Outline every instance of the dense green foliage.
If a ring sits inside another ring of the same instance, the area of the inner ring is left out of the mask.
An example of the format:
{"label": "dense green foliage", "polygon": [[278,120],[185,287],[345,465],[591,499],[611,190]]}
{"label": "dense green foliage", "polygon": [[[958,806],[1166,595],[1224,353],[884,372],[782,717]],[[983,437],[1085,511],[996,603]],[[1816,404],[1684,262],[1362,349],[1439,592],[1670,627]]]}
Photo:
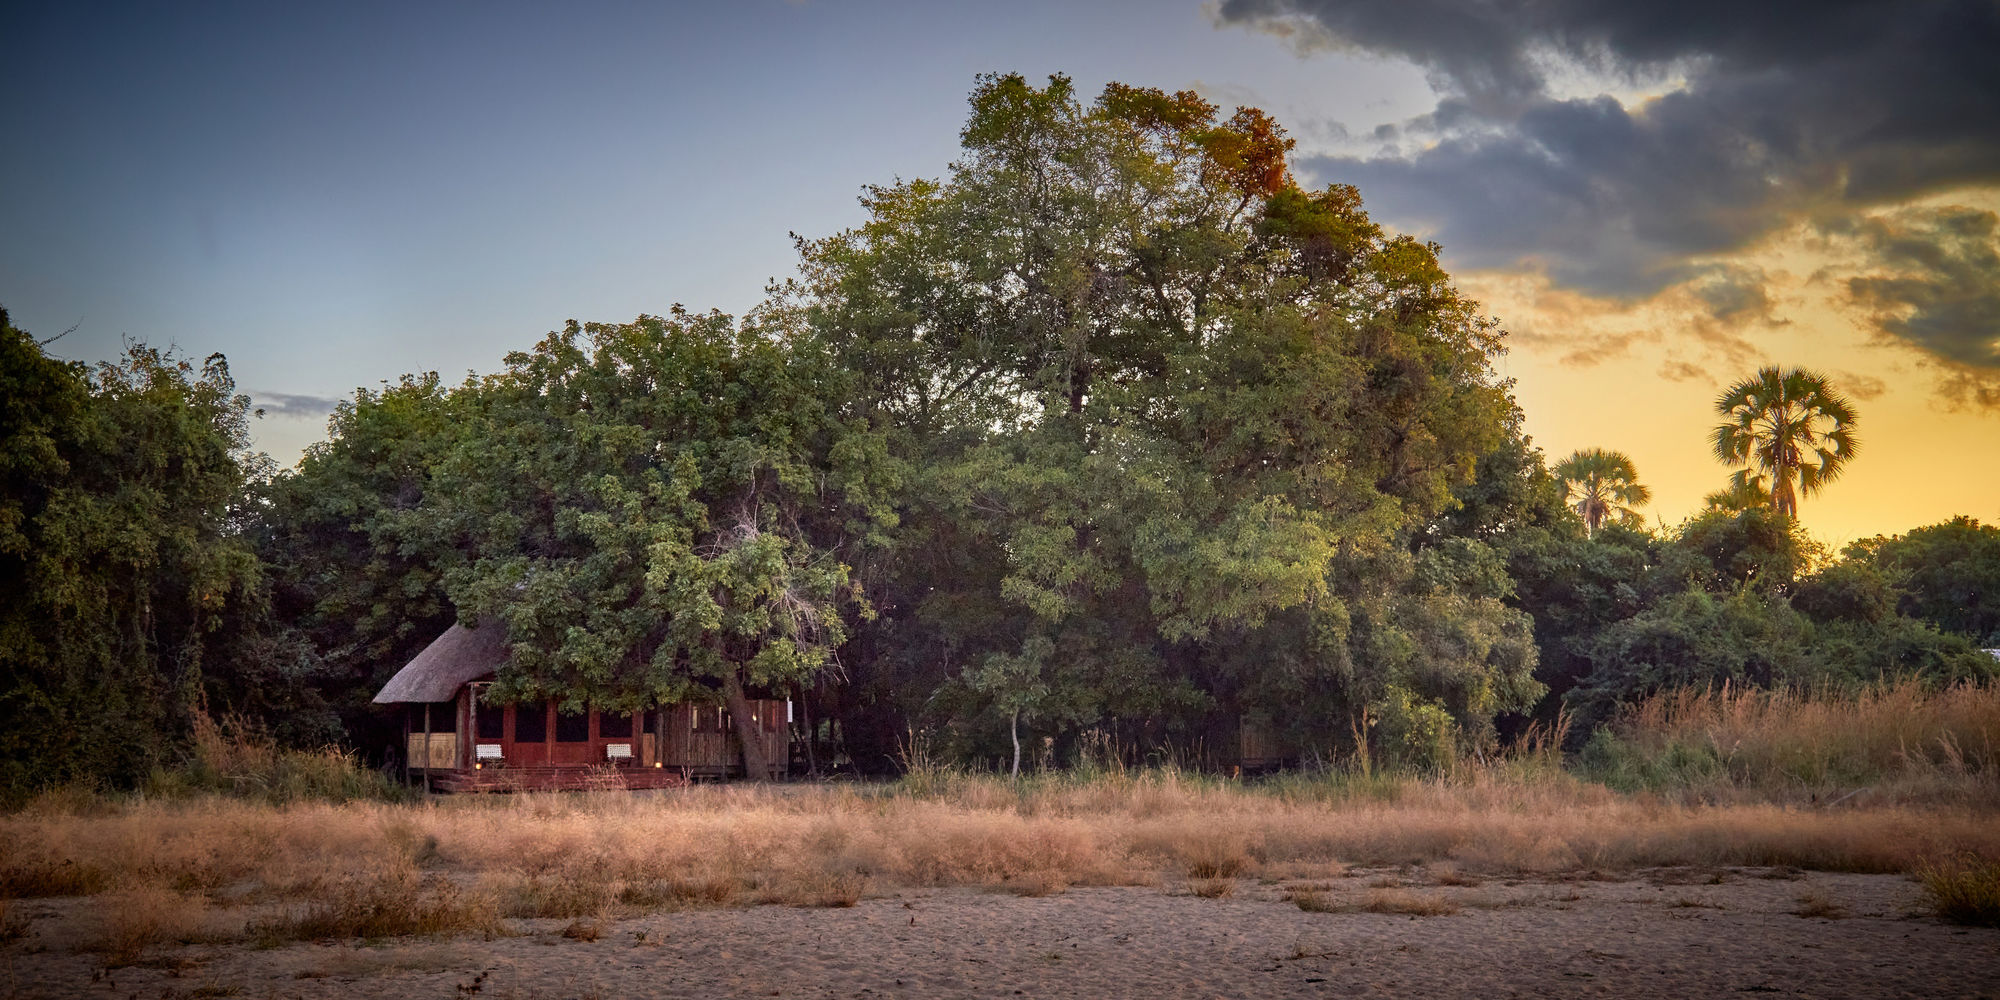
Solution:
{"label": "dense green foliage", "polygon": [[163,758],[171,738],[203,704],[208,665],[262,618],[258,559],[238,531],[250,468],[243,457],[248,400],[237,393],[219,355],[199,366],[166,352],[135,345],[121,362],[95,368],[57,361],[0,313],[0,491],[0,696],[0,789],[71,780],[135,781]]}
{"label": "dense green foliage", "polygon": [[912,720],[953,725],[965,751],[991,746],[981,727],[1028,720],[1043,734],[1102,728],[1142,742],[1199,739],[1213,717],[1251,713],[1298,738],[1316,738],[1378,704],[1442,711],[1480,740],[1495,711],[1526,709],[1538,695],[1526,620],[1505,606],[1471,539],[1437,551],[1419,529],[1447,508],[1513,410],[1490,364],[1500,337],[1438,269],[1434,248],[1384,232],[1367,218],[1352,187],[1305,192],[1289,179],[1284,133],[1255,110],[1224,119],[1200,97],[1114,86],[1086,107],[1060,77],[1038,90],[1017,77],[992,77],[974,92],[963,157],[948,179],[870,190],[863,227],[803,247],[811,329],[862,379],[851,406],[886,432],[893,453],[914,471],[902,541],[868,580],[888,614],[861,639],[854,698],[881,711],[870,756]]}
{"label": "dense green foliage", "polygon": [[1917,528],[1906,535],[1863,540],[1849,547],[1847,557],[1880,573],[1883,587],[1895,596],[1894,606],[1900,613],[1935,624],[1939,629],[1967,636],[1986,648],[2000,648],[2000,526],[1982,525],[1973,518],[1959,517],[1940,524]]}
{"label": "dense green foliage", "polygon": [[802,273],[744,319],[682,311],[621,324],[570,324],[490,374],[447,387],[433,373],[355,392],[296,469],[275,475],[243,451],[248,412],[219,357],[198,368],[145,347],[95,371],[58,361],[10,326],[0,347],[0,653],[7,668],[0,717],[8,791],[77,778],[132,783],[206,726],[201,710],[238,716],[292,747],[386,742],[369,696],[450,622],[503,629],[511,657],[491,696],[630,709],[688,700],[728,705],[748,732],[747,688],[798,699],[819,759],[883,769],[914,732],[964,761],[1144,751],[1226,765],[1248,732],[1279,757],[1365,757],[1433,770],[1564,709],[1590,726],[1657,692],[1721,684],[1844,687],[1894,675],[1983,679],[1995,669],[1972,641],[2000,644],[2000,531],[1965,519],[1858,544],[1833,561],[1806,539],[1792,512],[1853,454],[1853,410],[1826,384],[1771,372],[1729,390],[1717,453],[1751,465],[1708,511],[1673,529],[1648,530],[1632,509],[1648,499],[1628,458],[1599,449],[1548,467],[1495,365],[1503,335],[1448,279],[1433,247],[1376,226],[1351,186],[1305,191],[1289,174],[1285,132],[1254,108],[1226,116],[1196,95],[1114,86],[1086,105],[1059,76],[1043,87],[995,75],[974,90],[962,157],[946,177],[868,189],[862,226],[801,245]]}

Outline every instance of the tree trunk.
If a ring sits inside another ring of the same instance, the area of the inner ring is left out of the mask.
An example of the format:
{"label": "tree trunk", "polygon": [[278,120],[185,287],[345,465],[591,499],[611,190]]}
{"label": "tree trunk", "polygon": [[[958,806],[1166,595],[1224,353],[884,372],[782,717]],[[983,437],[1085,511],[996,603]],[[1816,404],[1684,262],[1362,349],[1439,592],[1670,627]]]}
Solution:
{"label": "tree trunk", "polygon": [[733,722],[743,761],[746,780],[765,781],[772,776],[771,767],[765,756],[759,721],[753,718],[748,700],[744,693],[738,676],[733,671],[724,677],[723,688],[725,700]]}
{"label": "tree trunk", "polygon": [[1017,708],[1012,714],[1010,724],[1010,733],[1013,745],[1013,759],[1011,776],[1013,780],[1018,781],[1020,768],[1021,750],[1018,732],[1018,724],[1019,712]]}

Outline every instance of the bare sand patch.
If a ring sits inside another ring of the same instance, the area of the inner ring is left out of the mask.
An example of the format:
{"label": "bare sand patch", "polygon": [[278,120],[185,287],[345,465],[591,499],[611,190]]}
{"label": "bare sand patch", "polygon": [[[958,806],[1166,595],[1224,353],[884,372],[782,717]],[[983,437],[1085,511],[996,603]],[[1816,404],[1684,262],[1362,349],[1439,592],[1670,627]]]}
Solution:
{"label": "bare sand patch", "polygon": [[[1359,869],[1334,879],[1238,878],[1227,894],[1191,893],[1184,882],[1150,887],[1083,887],[1041,897],[977,888],[917,888],[861,900],[851,908],[750,907],[693,909],[599,919],[594,941],[564,932],[573,922],[555,918],[508,921],[510,936],[446,942],[304,943],[268,948],[198,944],[153,951],[142,964],[107,969],[103,954],[54,948],[37,952],[38,931],[5,947],[5,985],[12,996],[498,997],[517,998],[658,996],[1049,997],[1441,996],[1445,997],[1686,996],[1758,993],[1822,997],[1973,996],[2000,993],[2000,929],[1953,927],[1929,916],[1919,885],[1903,876],[1680,868],[1633,872],[1611,882],[1578,876],[1490,878],[1473,887],[1413,870]],[[1426,912],[1368,912],[1368,896],[1386,891],[1452,903]],[[1323,894],[1331,912],[1308,912],[1289,900],[1299,890]],[[1401,878],[1400,889],[1370,888],[1384,874]],[[1842,914],[1801,916],[1832,905]]]}

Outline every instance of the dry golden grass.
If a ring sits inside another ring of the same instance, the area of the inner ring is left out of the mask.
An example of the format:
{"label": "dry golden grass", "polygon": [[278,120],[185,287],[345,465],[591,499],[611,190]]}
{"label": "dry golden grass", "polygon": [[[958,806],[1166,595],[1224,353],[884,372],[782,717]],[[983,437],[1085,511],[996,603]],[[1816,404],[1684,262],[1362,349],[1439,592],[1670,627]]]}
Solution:
{"label": "dry golden grass", "polygon": [[1834,898],[1831,894],[1821,889],[1811,889],[1798,895],[1796,901],[1798,905],[1793,912],[1798,916],[1806,918],[1843,919],[1850,915],[1847,907]]}
{"label": "dry golden grass", "polygon": [[359,874],[345,878],[298,913],[255,923],[248,929],[251,934],[266,941],[404,937],[437,937],[471,933],[492,934],[506,933],[492,898],[463,890],[448,878],[436,875],[420,878],[407,871],[388,873]]}
{"label": "dry golden grass", "polygon": [[1185,786],[1171,798],[1142,776],[1125,788],[1039,788],[1009,794],[1004,780],[966,779],[949,796],[922,799],[885,788],[825,786],[699,789],[656,796],[529,795],[445,800],[425,806],[356,803],[275,808],[222,799],[133,804],[87,816],[41,813],[0,816],[0,837],[20,848],[6,857],[6,895],[88,895],[108,889],[162,888],[184,894],[279,900],[319,897],[342,884],[342,871],[392,881],[435,870],[474,883],[520,915],[577,917],[613,906],[725,905],[788,882],[997,888],[1055,878],[1065,885],[1145,884],[1165,874],[1192,879],[1339,874],[1343,865],[1428,866],[1428,882],[1471,885],[1484,873],[1760,866],[1859,872],[1911,872],[1920,859],[1966,853],[2000,859],[2000,828],[1983,809],[1914,807],[1814,809],[1768,804],[1685,806],[1649,796],[1621,796],[1581,782],[1411,781],[1395,801],[1324,802],[1284,798],[1224,783]]}
{"label": "dry golden grass", "polygon": [[172,942],[189,942],[208,937],[208,915],[202,902],[162,888],[140,888],[101,896],[100,935],[88,946],[106,953],[110,965],[127,965],[137,962],[147,948]]}
{"label": "dry golden grass", "polygon": [[1641,783],[1689,786],[1712,797],[1818,799],[1851,794],[1867,796],[1875,802],[1956,802],[1992,807],[2000,800],[2000,687],[1961,684],[1935,689],[1913,679],[1847,693],[1729,688],[1664,692],[1632,707],[1615,728],[1620,740],[1649,765],[1636,768]]}
{"label": "dry golden grass", "polygon": [[1237,882],[1233,878],[1215,877],[1198,877],[1188,881],[1188,891],[1194,896],[1213,899],[1233,897]]}
{"label": "dry golden grass", "polygon": [[1416,893],[1407,890],[1390,888],[1370,890],[1363,898],[1358,907],[1363,912],[1420,916],[1432,916],[1456,914],[1462,910],[1456,901],[1442,896]]}
{"label": "dry golden grass", "polygon": [[1327,891],[1315,889],[1298,889],[1287,894],[1287,898],[1295,904],[1301,911],[1319,913],[1336,912],[1338,908],[1336,901]]}
{"label": "dry golden grass", "polygon": [[[1349,865],[1400,870],[1408,886],[1474,886],[1493,875],[1744,867],[1865,872],[1917,872],[1923,859],[2000,859],[2000,824],[1977,790],[1958,800],[1813,806],[1794,801],[1703,805],[1656,794],[1621,794],[1557,770],[1504,764],[1436,778],[1357,783],[1343,775],[1299,776],[1253,786],[1168,772],[1107,772],[1085,781],[1057,774],[1019,783],[940,770],[920,785],[712,786],[641,795],[524,794],[401,804],[374,802],[266,804],[214,797],[164,801],[52,800],[0,819],[0,896],[97,895],[93,910],[123,912],[96,945],[121,956],[194,935],[229,933],[267,939],[427,936],[505,933],[507,919],[535,917],[594,923],[642,910],[756,904],[844,906],[904,887],[969,886],[1038,897],[1090,885],[1186,885],[1192,893],[1223,896],[1243,877],[1277,880],[1337,878]],[[1381,912],[1448,913],[1452,898],[1389,884],[1352,906]],[[1333,906],[1331,894],[1304,888],[1289,895],[1302,910]],[[1993,782],[1995,774],[1968,766],[1958,783]]]}
{"label": "dry golden grass", "polygon": [[1931,898],[1939,916],[1956,923],[1987,926],[2000,926],[2000,861],[1969,855],[1958,855],[1942,861],[1925,861],[1917,866],[1915,873]]}

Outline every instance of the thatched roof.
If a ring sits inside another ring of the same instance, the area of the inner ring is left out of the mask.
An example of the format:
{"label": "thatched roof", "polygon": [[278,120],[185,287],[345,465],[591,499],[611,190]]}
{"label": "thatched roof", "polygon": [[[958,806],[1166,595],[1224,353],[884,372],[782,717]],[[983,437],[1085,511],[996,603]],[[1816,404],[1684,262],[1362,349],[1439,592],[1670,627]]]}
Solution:
{"label": "thatched roof", "polygon": [[454,698],[459,688],[468,682],[493,673],[506,662],[508,656],[503,627],[496,623],[487,623],[482,627],[471,630],[455,623],[399,671],[372,700],[377,704],[449,701]]}

